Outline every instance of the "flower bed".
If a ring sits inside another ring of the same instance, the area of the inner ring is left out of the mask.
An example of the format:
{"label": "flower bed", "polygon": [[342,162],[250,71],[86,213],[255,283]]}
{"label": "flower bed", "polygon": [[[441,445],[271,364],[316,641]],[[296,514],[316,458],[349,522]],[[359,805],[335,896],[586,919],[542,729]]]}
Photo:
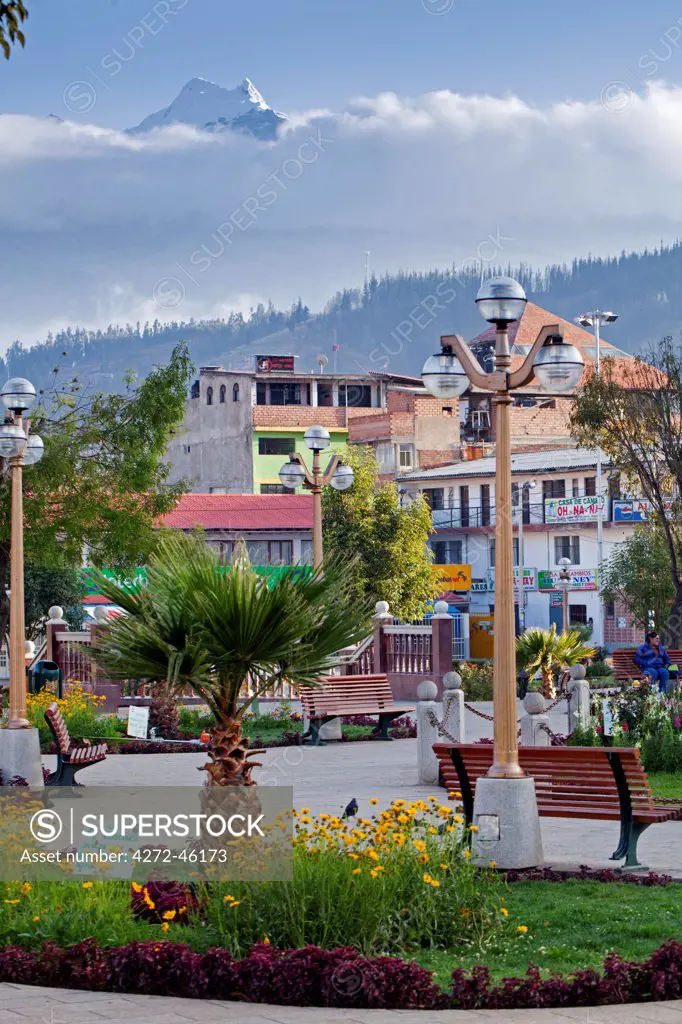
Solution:
{"label": "flower bed", "polygon": [[11,946],[0,948],[0,978],[7,983],[102,991],[233,1000],[283,1005],[350,1008],[405,1009],[505,1009],[610,1005],[682,998],[682,943],[668,942],[643,963],[627,963],[615,954],[606,958],[603,971],[582,970],[569,977],[542,978],[536,968],[530,966],[524,978],[507,978],[500,984],[493,984],[487,967],[453,971],[450,992],[433,984],[431,972],[412,962],[386,957],[364,957],[352,948],[325,950],[312,946],[282,952],[263,942],[253,947],[247,956],[236,960],[225,949],[211,949],[199,954],[183,944],[164,941],[136,942],[104,950],[92,939],[64,949],[48,941],[39,952]]}

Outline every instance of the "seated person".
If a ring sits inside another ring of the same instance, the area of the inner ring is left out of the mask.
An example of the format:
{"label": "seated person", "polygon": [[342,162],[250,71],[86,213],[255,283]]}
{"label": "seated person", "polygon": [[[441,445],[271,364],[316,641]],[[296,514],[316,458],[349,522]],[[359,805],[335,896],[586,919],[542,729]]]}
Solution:
{"label": "seated person", "polygon": [[641,644],[637,649],[634,656],[634,661],[641,668],[642,673],[658,683],[659,689],[663,694],[667,692],[670,677],[669,668],[671,661],[665,649],[660,643],[658,633],[654,631],[646,632],[645,643]]}

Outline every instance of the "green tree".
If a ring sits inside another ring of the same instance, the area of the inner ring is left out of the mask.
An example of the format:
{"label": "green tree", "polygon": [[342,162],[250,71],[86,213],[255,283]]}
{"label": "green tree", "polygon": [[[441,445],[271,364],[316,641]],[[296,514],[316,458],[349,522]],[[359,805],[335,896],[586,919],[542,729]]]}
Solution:
{"label": "green tree", "polygon": [[36,641],[42,635],[49,607],[53,605],[61,606],[65,611],[66,617],[72,621],[76,628],[80,629],[79,617],[82,623],[83,615],[74,615],[75,609],[82,603],[83,586],[81,576],[77,569],[72,567],[52,568],[27,563],[25,567],[25,615],[26,639]]}
{"label": "green tree", "polygon": [[682,348],[668,337],[646,353],[646,359],[618,360],[604,359],[600,377],[591,374],[577,394],[571,417],[572,433],[580,445],[590,448],[599,445],[624,475],[629,490],[644,496],[651,504],[652,518],[668,551],[669,559],[667,569],[674,595],[667,619],[661,628],[669,647],[682,645],[682,505],[679,499],[672,501],[672,495],[682,493]]}
{"label": "green tree", "polygon": [[[159,516],[173,507],[183,486],[167,486],[168,467],[163,460],[168,441],[182,421],[187,393],[193,370],[186,345],[178,344],[167,365],[154,370],[139,385],[131,378],[124,393],[111,395],[93,393],[76,381],[55,385],[41,397],[30,427],[42,436],[46,448],[42,461],[24,471],[24,509],[26,561],[48,569],[80,567],[85,552],[93,565],[127,568],[140,564],[159,539],[155,524]],[[0,636],[6,632],[8,607],[4,586],[9,582],[11,482],[8,474],[0,477]]]}
{"label": "green tree", "polygon": [[555,696],[554,676],[558,670],[578,663],[596,654],[596,648],[584,643],[578,631],[570,631],[558,634],[554,623],[549,630],[533,627],[526,630],[516,639],[516,660],[518,670],[523,669],[530,673],[540,671],[542,678],[542,694],[549,699]]}
{"label": "green tree", "polygon": [[662,532],[658,526],[648,523],[637,527],[635,533],[618,546],[603,566],[601,575],[603,596],[608,601],[620,601],[628,610],[636,623],[644,628],[649,628],[652,618],[655,629],[662,630],[667,626],[670,607],[675,597],[675,589],[672,582],[669,550]]}
{"label": "green tree", "polygon": [[25,43],[25,38],[21,26],[28,16],[28,12],[22,0],[6,0],[0,3],[0,46],[6,59],[10,58],[12,46],[17,42],[23,47]]}
{"label": "green tree", "polygon": [[[97,572],[92,575],[102,592],[127,612],[98,630],[94,657],[110,677],[146,679],[178,694],[188,684],[208,705],[216,719],[209,746],[208,785],[253,785],[247,747],[242,736],[242,715],[256,697],[283,680],[303,686],[319,686],[319,679],[332,670],[335,652],[366,637],[371,632],[370,605],[354,598],[348,565],[328,561],[323,572],[302,573],[296,566],[271,579],[257,575],[243,555],[226,570],[216,566],[214,554],[200,537],[168,533],[148,561],[148,586],[136,594]],[[241,694],[248,678],[255,692],[249,700]]]}
{"label": "green tree", "polygon": [[415,619],[423,614],[429,601],[437,597],[440,589],[432,567],[427,541],[433,530],[430,510],[424,498],[420,497],[402,508],[395,483],[380,483],[376,458],[371,446],[352,446],[345,448],[343,460],[352,467],[355,475],[353,487],[344,492],[337,492],[330,485],[323,490],[323,523],[325,554],[332,557],[356,555],[355,581],[358,593],[374,601],[385,600],[396,617],[405,620]]}

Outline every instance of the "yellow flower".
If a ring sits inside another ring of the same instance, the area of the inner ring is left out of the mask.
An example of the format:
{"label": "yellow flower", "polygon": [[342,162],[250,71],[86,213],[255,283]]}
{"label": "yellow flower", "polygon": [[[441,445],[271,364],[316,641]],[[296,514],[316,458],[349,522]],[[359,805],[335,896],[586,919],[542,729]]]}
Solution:
{"label": "yellow flower", "polygon": [[6,899],[2,901],[6,904],[7,904],[13,905],[21,903],[19,899],[14,899],[8,900],[10,899]]}
{"label": "yellow flower", "polygon": [[423,876],[423,882],[427,884],[430,884],[432,879],[431,880],[431,875],[428,873],[424,873]]}
{"label": "yellow flower", "polygon": [[371,869],[370,872],[371,877],[374,878],[380,877],[380,871],[379,871],[375,869]]}
{"label": "yellow flower", "polygon": [[445,871],[449,870],[449,865],[445,863],[442,863],[439,865],[442,870]]}
{"label": "yellow flower", "polygon": [[463,855],[465,859],[469,859],[471,855],[470,851],[466,850],[465,850],[463,854]]}
{"label": "yellow flower", "polygon": [[368,857],[374,861],[378,861],[379,860],[379,856],[375,850],[371,849],[367,851],[367,853]]}
{"label": "yellow flower", "polygon": [[303,807],[300,812],[301,814],[306,815],[310,814],[311,812],[309,808]]}
{"label": "yellow flower", "polygon": [[525,934],[528,932],[528,927],[524,925],[519,925],[516,930],[518,933]]}
{"label": "yellow flower", "polygon": [[352,875],[356,876],[361,874],[361,869],[359,868],[357,868],[352,871]]}
{"label": "yellow flower", "polygon": [[400,824],[407,824],[410,820],[408,815],[404,813],[402,813],[398,815],[397,820]]}
{"label": "yellow flower", "polygon": [[357,853],[351,852],[347,854],[348,858],[353,860],[356,861],[359,859],[359,855]]}
{"label": "yellow flower", "polygon": [[224,898],[224,901],[232,901],[235,899],[231,894],[227,894]]}
{"label": "yellow flower", "polygon": [[40,920],[40,916],[36,915],[34,915],[32,919],[35,923],[36,922]]}
{"label": "yellow flower", "polygon": [[471,832],[477,833],[479,830],[478,826],[474,825],[470,825],[472,826],[469,826]]}
{"label": "yellow flower", "polygon": [[139,893],[142,892],[142,885],[133,881],[131,884],[132,889],[135,893]]}
{"label": "yellow flower", "polygon": [[490,862],[490,867],[492,868],[496,868],[497,866],[497,862],[493,860],[493,861]]}
{"label": "yellow flower", "polygon": [[503,916],[508,917],[509,913],[509,911],[504,907],[500,907],[500,912]]}
{"label": "yellow flower", "polygon": [[82,888],[87,890],[88,889],[92,888],[92,887],[94,883],[92,881],[82,882]]}
{"label": "yellow flower", "polygon": [[415,848],[418,852],[424,852],[426,849],[426,844],[421,840],[413,840],[413,844]]}
{"label": "yellow flower", "polygon": [[426,853],[422,853],[419,857],[418,859],[420,863],[425,864],[429,862],[429,855]]}
{"label": "yellow flower", "polygon": [[187,907],[184,905],[179,908],[179,914],[183,914],[186,913]]}
{"label": "yellow flower", "polygon": [[170,925],[168,922],[164,922],[161,926],[162,931],[167,933],[170,929]]}
{"label": "yellow flower", "polygon": [[164,920],[172,921],[176,916],[176,910],[171,910],[164,912],[163,917]]}
{"label": "yellow flower", "polygon": [[308,817],[301,817],[300,820],[300,824],[306,825],[310,825],[312,820]]}
{"label": "yellow flower", "polygon": [[239,906],[241,902],[242,901],[235,901],[231,903],[231,908],[233,909]]}
{"label": "yellow flower", "polygon": [[430,834],[438,835],[438,831],[435,827],[431,826],[428,830]]}
{"label": "yellow flower", "polygon": [[268,936],[265,936],[263,940],[263,944],[268,945],[270,945],[270,940]]}
{"label": "yellow flower", "polygon": [[31,892],[32,887],[29,882],[25,882],[22,886],[21,889],[22,894],[26,895]]}
{"label": "yellow flower", "polygon": [[440,887],[441,882],[436,879],[432,879],[430,884],[434,887]]}
{"label": "yellow flower", "polygon": [[378,804],[378,799],[376,798],[370,798],[369,801],[370,805],[374,805],[373,806]]}

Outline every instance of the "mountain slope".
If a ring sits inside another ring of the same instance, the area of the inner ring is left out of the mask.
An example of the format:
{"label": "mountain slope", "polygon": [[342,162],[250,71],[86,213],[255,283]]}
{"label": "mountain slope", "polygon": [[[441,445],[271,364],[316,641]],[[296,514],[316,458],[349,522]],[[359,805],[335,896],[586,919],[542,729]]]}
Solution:
{"label": "mountain slope", "polygon": [[185,124],[209,131],[235,130],[249,133],[264,141],[276,139],[278,127],[286,120],[286,115],[273,110],[247,77],[235,89],[227,89],[201,78],[194,78],[188,82],[169,106],[150,115],[135,127],[128,129],[128,134],[140,134],[175,124]]}

